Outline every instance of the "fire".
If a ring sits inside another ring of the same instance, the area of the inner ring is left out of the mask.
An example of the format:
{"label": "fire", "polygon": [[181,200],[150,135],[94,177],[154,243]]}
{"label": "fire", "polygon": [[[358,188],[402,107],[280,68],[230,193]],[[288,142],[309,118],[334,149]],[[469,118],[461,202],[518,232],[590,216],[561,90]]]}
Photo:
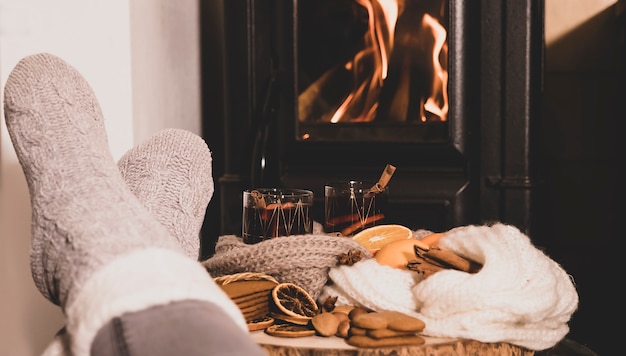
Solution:
{"label": "fire", "polygon": [[[339,68],[331,69],[300,94],[300,120],[318,120],[332,123],[385,121],[394,122],[415,122],[446,121],[448,113],[448,77],[447,64],[448,50],[446,29],[438,19],[442,14],[430,14],[422,4],[424,0],[354,0],[367,12],[367,30],[363,35],[363,46],[357,53]],[[337,86],[348,91],[334,104],[324,100],[323,107],[330,112],[312,117],[312,111],[318,112],[322,104],[316,106],[319,94],[324,88],[330,86],[335,90]],[[342,82],[338,85],[334,82],[341,78]]]}
{"label": "fire", "polygon": [[[427,14],[423,18],[422,28],[431,28],[433,37],[435,41],[432,60],[433,64],[434,79],[432,83],[432,94],[427,100],[424,106],[425,110],[437,116],[443,121],[447,120],[448,106],[447,88],[448,78],[448,72],[444,68],[439,58],[442,53],[447,60],[446,29],[435,19]],[[423,116],[421,120],[426,122],[427,118]]]}

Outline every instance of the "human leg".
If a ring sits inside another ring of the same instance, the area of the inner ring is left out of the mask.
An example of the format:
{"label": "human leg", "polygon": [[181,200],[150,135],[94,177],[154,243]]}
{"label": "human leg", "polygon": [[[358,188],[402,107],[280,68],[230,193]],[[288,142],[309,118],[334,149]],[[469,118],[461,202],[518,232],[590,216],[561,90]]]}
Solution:
{"label": "human leg", "polygon": [[144,142],[125,153],[118,162],[118,166],[127,185],[142,204],[168,231],[178,242],[188,256],[196,261],[199,257],[200,245],[200,232],[208,204],[212,197],[214,189],[211,152],[202,138],[188,131],[179,129],[166,129],[157,133]]}
{"label": "human leg", "polygon": [[197,300],[218,305],[231,318],[220,322],[237,324],[241,332],[233,337],[243,337],[241,345],[252,344],[245,331],[245,324],[240,312],[198,263],[188,258],[178,244],[141,204],[126,185],[118,168],[110,155],[100,108],[90,87],[78,72],[59,58],[45,54],[24,57],[10,74],[5,87],[5,112],[7,128],[26,178],[31,198],[33,220],[32,229],[31,268],[36,286],[44,296],[62,308],[67,318],[67,331],[71,334],[73,353],[87,353],[94,335],[114,317],[144,311],[149,307],[187,300]]}

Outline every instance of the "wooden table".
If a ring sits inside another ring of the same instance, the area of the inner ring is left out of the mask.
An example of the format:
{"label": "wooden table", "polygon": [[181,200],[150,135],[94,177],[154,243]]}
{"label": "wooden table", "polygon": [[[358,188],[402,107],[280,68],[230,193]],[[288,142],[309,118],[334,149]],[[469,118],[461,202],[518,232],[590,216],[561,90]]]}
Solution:
{"label": "wooden table", "polygon": [[387,356],[391,355],[398,356],[428,356],[479,355],[484,356],[495,355],[528,356],[535,355],[534,351],[506,343],[483,343],[473,340],[467,340],[429,337],[424,336],[425,344],[413,346],[402,346],[390,348],[356,348],[346,343],[344,339],[337,337],[330,337],[312,336],[296,338],[287,338],[275,337],[268,335],[262,331],[256,331],[251,333],[254,340],[259,344],[272,356]]}

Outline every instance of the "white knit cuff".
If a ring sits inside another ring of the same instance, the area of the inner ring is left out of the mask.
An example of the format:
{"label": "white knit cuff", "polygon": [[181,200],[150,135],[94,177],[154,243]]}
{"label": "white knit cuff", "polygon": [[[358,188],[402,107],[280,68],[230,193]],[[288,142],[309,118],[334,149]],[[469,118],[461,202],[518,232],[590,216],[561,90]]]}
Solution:
{"label": "white knit cuff", "polygon": [[132,252],[113,261],[95,273],[85,284],[71,305],[66,308],[68,334],[72,335],[72,353],[78,355],[88,355],[92,341],[101,327],[114,317],[130,312],[139,311],[155,305],[161,305],[176,301],[187,300],[199,300],[218,304],[242,329],[247,331],[245,320],[239,309],[214,281],[204,268],[197,262],[180,253],[169,250],[153,248]]}

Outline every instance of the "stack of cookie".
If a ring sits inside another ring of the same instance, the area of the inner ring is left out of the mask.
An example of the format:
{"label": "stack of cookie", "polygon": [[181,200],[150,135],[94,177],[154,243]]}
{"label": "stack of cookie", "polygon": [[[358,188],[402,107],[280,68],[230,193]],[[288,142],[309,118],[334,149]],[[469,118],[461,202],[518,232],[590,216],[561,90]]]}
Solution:
{"label": "stack of cookie", "polygon": [[408,345],[420,345],[425,343],[425,339],[417,334],[425,328],[425,323],[421,320],[399,312],[393,311],[376,312],[356,313],[351,316],[350,321],[349,335],[346,339],[347,344],[357,347],[378,347]]}
{"label": "stack of cookie", "polygon": [[215,278],[214,280],[235,303],[241,311],[249,327],[255,325],[262,320],[269,320],[269,305],[272,290],[278,283],[274,278],[268,275],[257,273],[240,273],[236,274]]}

